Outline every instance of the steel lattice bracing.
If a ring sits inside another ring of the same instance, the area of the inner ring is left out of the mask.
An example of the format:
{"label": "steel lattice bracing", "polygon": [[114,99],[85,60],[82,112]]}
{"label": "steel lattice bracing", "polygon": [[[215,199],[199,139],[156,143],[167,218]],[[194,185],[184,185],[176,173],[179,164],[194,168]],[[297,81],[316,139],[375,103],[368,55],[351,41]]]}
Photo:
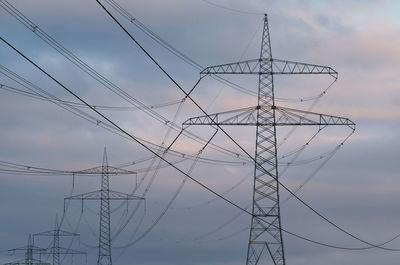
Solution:
{"label": "steel lattice bracing", "polygon": [[[190,118],[182,124],[185,127],[193,125],[229,126],[256,126],[256,143],[255,160],[252,216],[246,264],[249,265],[264,264],[285,265],[284,249],[282,237],[279,200],[278,169],[276,131],[276,126],[320,126],[337,125],[346,126],[355,131],[355,124],[351,120],[341,117],[275,106],[273,76],[277,74],[283,75],[296,74],[325,74],[337,79],[337,72],[330,67],[296,62],[273,59],[272,57],[267,15],[265,14],[260,59],[239,62],[208,67],[201,72],[201,76],[224,74],[246,74],[259,75],[258,100],[257,106],[228,111]],[[269,262],[264,259],[269,256]]]}
{"label": "steel lattice bracing", "polygon": [[[108,162],[106,149],[104,149],[102,166],[80,171],[75,174],[90,175],[96,175],[101,174],[101,189],[91,192],[89,192],[65,198],[64,200],[82,200],[82,204],[84,200],[100,200],[100,221],[98,255],[97,265],[112,265],[112,252],[110,226],[111,222],[110,213],[110,200],[144,200],[144,198],[139,197],[115,191],[109,189],[109,175],[136,174],[135,172],[129,171],[108,166]],[[64,210],[65,208],[65,202],[64,204]]]}
{"label": "steel lattice bracing", "polygon": [[[208,67],[201,72],[201,76],[213,74],[270,74],[274,75],[279,74],[328,74],[336,78],[337,78],[338,73],[333,69],[331,67],[284,60],[268,58],[259,58],[261,59],[256,59],[220,65]],[[273,66],[272,67],[264,68],[264,66],[268,64]]]}
{"label": "steel lattice bracing", "polygon": [[[248,248],[247,261],[248,265],[256,265],[260,259],[263,252],[267,249],[275,265],[285,264],[284,251],[282,237],[279,202],[279,188],[278,181],[276,140],[275,115],[275,109],[266,106],[274,106],[274,93],[272,57],[268,23],[267,17],[265,17],[264,22],[259,68],[258,104],[257,113],[257,123],[267,125],[258,125],[256,132],[256,142],[254,179],[253,202],[252,216]],[[272,224],[275,226],[265,225],[267,224]]]}
{"label": "steel lattice bracing", "polygon": [[112,265],[111,254],[111,246],[110,223],[110,211],[109,190],[108,160],[107,157],[106,150],[104,150],[102,169],[101,184],[101,189],[100,194],[101,192],[100,205],[100,223],[99,246],[98,260],[97,263],[99,265]]}

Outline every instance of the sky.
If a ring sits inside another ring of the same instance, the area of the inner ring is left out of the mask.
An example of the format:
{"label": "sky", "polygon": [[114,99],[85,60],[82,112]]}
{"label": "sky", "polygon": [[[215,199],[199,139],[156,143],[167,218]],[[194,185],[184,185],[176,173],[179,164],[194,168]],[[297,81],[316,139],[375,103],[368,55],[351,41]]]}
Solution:
{"label": "sky", "polygon": [[[357,123],[354,134],[348,127],[326,127],[313,139],[319,128],[278,128],[277,134],[280,179],[284,185],[297,191],[300,198],[341,227],[367,241],[376,244],[390,240],[400,233],[399,180],[400,136],[400,31],[400,2],[392,0],[334,0],[330,1],[300,0],[271,1],[267,0],[177,0],[155,1],[118,0],[117,2],[140,22],[175,48],[198,63],[202,67],[259,58],[264,13],[268,14],[273,58],[330,66],[339,73],[337,81],[328,76],[274,76],[277,105],[346,117]],[[246,263],[250,217],[212,194],[174,169],[163,164],[141,145],[104,128],[109,123],[88,108],[77,107],[82,118],[54,103],[15,93],[4,86],[30,91],[11,78],[7,69],[64,101],[78,102],[74,97],[1,42],[0,47],[0,161],[50,169],[77,171],[101,165],[103,150],[107,148],[109,163],[138,173],[110,177],[111,189],[144,197],[146,202],[112,203],[111,227],[114,264],[156,265],[160,264],[233,265]],[[183,94],[115,23],[95,1],[7,0],[47,34],[112,83],[108,88],[77,67],[3,9],[6,1],[0,1],[0,35],[56,79],[132,135],[141,139],[157,153],[159,145],[168,146],[179,133],[179,129],[171,130],[168,125],[174,122],[180,127],[185,120],[203,113]],[[61,229],[80,233],[79,239],[61,238],[61,245],[87,252],[87,257],[63,257],[62,264],[89,264],[97,262],[99,202],[69,202],[64,210],[64,197],[100,189],[100,176],[42,175],[8,174],[3,163],[0,167],[0,211],[0,264],[24,258],[24,253],[6,251],[26,244],[29,235],[53,229],[56,216],[62,221]],[[218,132],[196,161],[196,156],[214,133],[213,127],[192,126],[187,131],[202,138],[200,142],[190,135],[181,135],[165,157],[181,170],[242,207],[248,207],[252,198],[253,163],[223,133]],[[283,232],[286,264],[350,264],[355,265],[398,264],[400,252],[375,249],[353,251],[330,248],[304,241]],[[327,223],[281,189],[281,220],[283,229],[319,242],[342,247],[359,248],[368,246],[353,239]],[[257,76],[241,76],[225,76],[225,78],[251,91],[245,94],[210,77],[203,77],[191,94],[198,104],[209,113],[213,113],[257,105]],[[121,23],[186,92],[199,81],[200,71],[176,57],[102,1]],[[251,127],[226,127],[226,131],[250,154],[255,153],[255,129]],[[47,247],[51,242],[49,238],[34,237],[37,245]],[[400,250],[400,239],[396,238],[384,247]],[[123,89],[123,98],[109,87]],[[147,112],[135,107],[138,103],[148,107]],[[261,264],[273,264],[266,255]],[[296,152],[309,141],[305,151]]]}

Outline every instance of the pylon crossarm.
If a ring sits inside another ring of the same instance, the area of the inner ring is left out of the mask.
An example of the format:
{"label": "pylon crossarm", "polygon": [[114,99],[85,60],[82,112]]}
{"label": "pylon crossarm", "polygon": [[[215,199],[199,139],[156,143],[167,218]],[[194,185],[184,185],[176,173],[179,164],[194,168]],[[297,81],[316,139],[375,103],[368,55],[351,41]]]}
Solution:
{"label": "pylon crossarm", "polygon": [[100,200],[101,198],[101,190],[96,190],[98,191],[89,192],[81,194],[68,197],[64,198],[64,200]]}
{"label": "pylon crossarm", "polygon": [[[229,111],[211,114],[207,116],[200,116],[189,119],[183,123],[183,126],[200,125],[210,125],[243,126],[274,126],[288,126],[307,125],[312,126],[345,125],[354,130],[355,128],[355,123],[346,118],[335,116],[288,108],[275,106],[267,106],[259,107],[252,107]],[[257,110],[263,112],[275,109],[276,120],[275,123],[271,120],[267,120],[267,122],[257,122]]]}
{"label": "pylon crossarm", "polygon": [[[257,59],[249,60],[238,62],[212,66],[206,68],[200,72],[201,78],[207,75],[216,74],[327,74],[337,79],[338,74],[335,70],[328,66],[325,66],[298,62],[285,60],[267,58],[269,59]],[[272,62],[272,68],[261,67],[261,64],[267,62]]]}
{"label": "pylon crossarm", "polygon": [[337,71],[336,71],[332,68],[328,66],[326,66],[304,63],[291,61],[278,59],[273,59],[272,61],[273,69],[272,74],[327,74],[333,77],[333,78],[337,79],[338,75]]}
{"label": "pylon crossarm", "polygon": [[314,125],[323,126],[338,125],[347,126],[353,130],[355,130],[355,123],[347,118],[312,112],[276,106],[275,108],[276,120],[276,126],[282,126],[305,125]]}
{"label": "pylon crossarm", "polygon": [[[65,198],[65,200],[101,200],[102,198],[101,190],[97,190],[97,191],[90,192],[72,196]],[[144,198],[123,193],[111,190],[109,190],[109,197],[105,199],[114,200],[144,200]]]}
{"label": "pylon crossarm", "polygon": [[259,71],[260,67],[260,59],[252,59],[254,60],[249,60],[238,62],[212,66],[206,68],[200,72],[200,75],[203,76],[211,74],[257,74],[261,71]]}
{"label": "pylon crossarm", "polygon": [[19,251],[23,251],[30,250],[35,253],[40,253],[44,251],[46,251],[46,249],[31,245],[25,245],[27,246],[17,247],[19,248],[10,249],[7,251],[14,252]]}
{"label": "pylon crossarm", "polygon": [[128,194],[126,194],[121,192],[110,190],[109,191],[109,196],[110,200],[146,200],[142,197],[135,196]]}
{"label": "pylon crossarm", "polygon": [[[103,167],[101,166],[100,166],[92,168],[73,172],[76,175],[101,175],[103,171]],[[107,166],[107,171],[108,175],[124,175],[137,174],[137,172],[126,170],[110,166]]]}
{"label": "pylon crossarm", "polygon": [[185,127],[192,125],[214,125],[216,124],[221,125],[226,123],[231,125],[235,124],[240,125],[243,123],[246,124],[250,122],[256,122],[256,107],[248,107],[234,110],[211,114],[207,116],[201,116],[190,118],[183,123],[182,125]]}
{"label": "pylon crossarm", "polygon": [[42,232],[34,234],[34,236],[52,236],[56,235],[61,236],[79,236],[79,234],[66,231],[62,230],[49,230],[51,231]]}

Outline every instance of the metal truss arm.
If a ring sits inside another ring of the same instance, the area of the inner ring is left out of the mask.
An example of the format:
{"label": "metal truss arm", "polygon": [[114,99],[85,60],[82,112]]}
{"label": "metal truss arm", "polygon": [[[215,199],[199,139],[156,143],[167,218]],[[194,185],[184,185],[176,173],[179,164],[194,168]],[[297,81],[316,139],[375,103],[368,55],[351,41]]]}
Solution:
{"label": "metal truss arm", "polygon": [[256,107],[249,107],[247,108],[243,108],[235,110],[227,111],[218,113],[210,114],[207,116],[201,116],[190,118],[183,123],[182,126],[187,127],[193,125],[253,125],[256,121]]}
{"label": "metal truss arm", "polygon": [[10,252],[23,251],[29,250],[28,249],[35,253],[41,253],[47,250],[44,248],[42,248],[30,245],[27,245],[25,246],[12,249],[7,250]]}
{"label": "metal truss arm", "polygon": [[[63,200],[100,200],[101,198],[101,190],[97,190],[97,191],[90,192],[68,197]],[[144,200],[144,198],[127,194],[123,193],[117,191],[109,190],[109,197],[106,199],[113,200]]]}
{"label": "metal truss arm", "polygon": [[[101,175],[103,171],[103,167],[101,166],[100,166],[92,168],[73,172],[76,175]],[[137,172],[126,170],[123,169],[110,166],[107,166],[107,171],[108,175],[124,175],[137,174]]]}
{"label": "metal truss arm", "polygon": [[310,125],[327,126],[332,125],[336,125],[347,126],[353,130],[355,130],[355,126],[356,126],[354,122],[347,118],[336,116],[306,111],[288,108],[280,107],[275,107],[276,111],[276,126]]}
{"label": "metal truss arm", "polygon": [[[355,123],[346,118],[335,116],[287,108],[275,106],[262,107],[256,106],[257,107],[252,107],[218,113],[207,115],[209,116],[200,116],[188,119],[183,124],[183,126],[198,125],[216,125],[255,126],[281,126],[314,125],[320,126],[337,125],[344,125],[349,127],[354,130],[355,128]],[[272,110],[270,109],[275,109],[276,119],[275,124],[272,120],[261,123],[257,122],[257,111],[264,112]]]}
{"label": "metal truss arm", "polygon": [[332,68],[328,66],[326,66],[304,63],[291,61],[278,59],[273,59],[272,62],[273,67],[273,71],[272,74],[327,74],[333,77],[333,78],[337,79],[338,75],[337,71],[336,71]]}
{"label": "metal truss arm", "polygon": [[34,237],[39,236],[52,236],[56,235],[61,236],[79,236],[79,234],[66,231],[62,230],[51,230],[49,231],[37,233],[33,235]]}
{"label": "metal truss arm", "polygon": [[[335,70],[330,67],[326,66],[311,64],[278,59],[254,59],[238,62],[232,63],[219,65],[208,67],[201,71],[201,76],[203,77],[207,75],[214,74],[327,74],[337,79],[338,74]],[[272,69],[265,69],[260,65],[268,61],[272,61]]]}

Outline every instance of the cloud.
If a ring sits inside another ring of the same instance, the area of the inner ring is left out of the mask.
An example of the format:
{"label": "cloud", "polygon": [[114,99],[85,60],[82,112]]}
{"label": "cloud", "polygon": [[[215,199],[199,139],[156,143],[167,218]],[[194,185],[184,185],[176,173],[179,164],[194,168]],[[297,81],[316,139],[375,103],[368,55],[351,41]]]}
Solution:
{"label": "cloud", "polygon": [[[357,131],[344,146],[299,194],[314,207],[345,227],[368,239],[382,241],[392,236],[397,230],[397,191],[399,114],[400,98],[398,86],[399,50],[399,26],[394,17],[388,17],[396,7],[391,1],[285,1],[252,1],[247,2],[215,1],[220,4],[269,14],[273,53],[278,58],[332,65],[339,71],[339,80],[313,110],[348,117],[357,123]],[[54,105],[0,91],[0,150],[1,160],[53,168],[71,169],[92,167],[100,164],[102,149],[107,145],[110,165],[136,161],[151,154],[139,146],[87,123]],[[40,0],[13,3],[31,19],[68,48],[135,98],[149,105],[183,98],[183,94],[120,30],[93,1],[82,3],[78,1],[59,2]],[[134,261],[138,264],[238,264],[244,262],[247,250],[249,216],[244,215],[199,242],[192,238],[210,232],[237,214],[239,210],[218,199],[189,180],[175,202],[158,225],[144,239],[123,254],[116,264]],[[199,1],[173,0],[166,4],[159,1],[123,1],[119,2],[149,27],[179,49],[205,66],[234,61],[259,57],[261,16],[242,15],[214,8]],[[2,176],[1,209],[7,218],[2,219],[1,237],[7,239],[0,247],[5,249],[24,244],[28,233],[48,230],[53,223],[55,212],[62,213],[62,199],[71,191],[71,178]],[[1,10],[0,15],[0,33],[80,95],[91,103],[115,106],[130,106],[130,104],[87,76]],[[307,264],[324,262],[328,265],[341,263],[362,264],[398,264],[398,257],[381,251],[349,252],[328,249],[305,243],[285,234],[285,251],[289,263]],[[194,167],[193,176],[243,206],[251,200],[252,176],[234,189],[231,188],[253,169],[251,164],[244,166],[210,165],[201,161]],[[155,221],[184,178],[171,168],[163,168],[151,186],[144,220],[138,228],[142,210],[118,240],[118,244],[127,243],[137,227],[139,236]],[[285,228],[323,242],[349,246],[363,245],[347,238],[314,216],[292,199],[282,207],[282,222]],[[256,99],[221,85],[211,78],[204,78],[192,95],[209,113],[256,105]],[[180,84],[187,92],[199,78],[198,70],[189,67],[156,44],[133,25],[123,22],[126,27]],[[168,127],[140,111],[103,111],[130,132],[157,143],[161,142]],[[1,63],[64,99],[72,100],[70,96],[8,49],[1,47]],[[331,80],[317,80],[308,76],[287,79],[276,77],[276,91],[279,96],[292,98],[319,93]],[[341,141],[339,130],[324,131],[324,135],[298,159],[307,159],[336,146]],[[220,153],[209,147],[202,153],[205,158],[236,161],[243,161],[235,156],[239,151],[220,131],[212,142],[233,152]],[[302,167],[290,167],[283,181],[295,189],[319,164],[313,163]],[[255,146],[255,128],[230,128],[226,129],[253,155]],[[97,213],[85,212],[90,225],[81,223],[82,240],[95,245],[97,241],[90,229],[97,230],[98,218]],[[278,152],[288,152],[305,143],[312,134],[313,130],[298,130]],[[79,177],[73,192],[87,191],[98,188],[100,179]],[[203,114],[187,99],[177,121],[178,125],[188,118]],[[173,148],[190,153],[198,151],[200,144],[182,137]],[[117,178],[111,182],[114,188],[124,191],[132,191],[133,178]],[[257,92],[257,79],[255,75],[254,80],[244,77],[226,77]],[[64,228],[70,230],[78,225],[80,206],[75,205]],[[154,110],[171,121],[174,117],[177,105]],[[211,128],[189,128],[205,138],[210,137]],[[123,210],[113,216],[112,226],[116,228],[124,218]],[[127,167],[132,170],[146,168],[150,161]],[[309,106],[305,102],[283,104],[305,109]],[[89,249],[89,262],[96,260],[97,252]],[[192,162],[188,161],[177,165],[187,171]],[[143,193],[150,180],[146,178],[138,193]],[[207,206],[182,209],[203,203]],[[12,82],[0,75],[1,82]],[[99,208],[93,203],[93,212]],[[168,159],[178,159],[168,155]]]}

